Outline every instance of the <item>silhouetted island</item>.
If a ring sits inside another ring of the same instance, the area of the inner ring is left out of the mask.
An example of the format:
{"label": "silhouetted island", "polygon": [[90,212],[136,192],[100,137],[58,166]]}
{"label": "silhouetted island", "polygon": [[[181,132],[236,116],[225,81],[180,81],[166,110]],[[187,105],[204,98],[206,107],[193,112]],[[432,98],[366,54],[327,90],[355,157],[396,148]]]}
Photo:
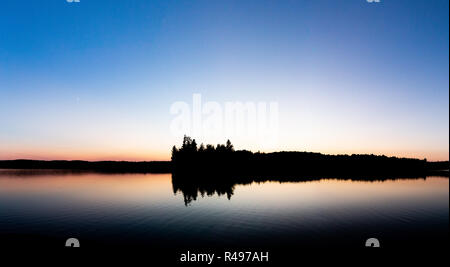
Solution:
{"label": "silhouetted island", "polygon": [[283,176],[336,177],[342,176],[351,177],[373,177],[422,177],[437,172],[448,173],[449,165],[448,161],[444,162],[429,162],[425,159],[402,158],[363,154],[343,155],[327,155],[319,153],[305,152],[293,152],[255,153],[244,150],[235,150],[229,139],[226,144],[210,145],[197,145],[195,140],[185,135],[181,148],[174,146],[172,150],[172,172],[178,176],[186,175],[205,176],[214,176],[214,180],[224,176],[236,175],[243,176],[247,175],[268,176]]}

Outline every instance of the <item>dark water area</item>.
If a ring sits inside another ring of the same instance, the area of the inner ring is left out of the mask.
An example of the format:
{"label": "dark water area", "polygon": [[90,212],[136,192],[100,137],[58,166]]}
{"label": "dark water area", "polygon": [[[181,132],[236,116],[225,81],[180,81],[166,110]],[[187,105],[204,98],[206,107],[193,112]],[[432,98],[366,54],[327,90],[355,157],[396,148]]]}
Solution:
{"label": "dark water area", "polygon": [[0,239],[3,246],[22,247],[26,245],[53,248],[64,247],[65,240],[70,237],[77,237],[84,248],[113,247],[126,249],[133,248],[183,249],[208,248],[249,248],[263,250],[278,248],[292,249],[307,248],[317,249],[334,248],[358,249],[364,247],[366,239],[373,237],[379,239],[382,247],[387,248],[409,247],[424,248],[448,246],[449,212],[449,177],[408,178],[372,180],[329,178],[306,181],[264,181],[210,185],[188,185],[176,181],[171,174],[107,174],[77,171],[45,170],[0,170]]}

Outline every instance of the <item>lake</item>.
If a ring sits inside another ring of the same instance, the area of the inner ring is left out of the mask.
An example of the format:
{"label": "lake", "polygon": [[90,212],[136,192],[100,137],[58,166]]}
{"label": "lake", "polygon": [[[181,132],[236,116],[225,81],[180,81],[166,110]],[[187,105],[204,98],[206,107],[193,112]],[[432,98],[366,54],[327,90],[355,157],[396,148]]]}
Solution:
{"label": "lake", "polygon": [[171,174],[111,174],[41,170],[0,170],[0,239],[12,246],[21,246],[26,243],[52,247],[63,247],[66,239],[70,237],[78,238],[83,247],[108,246],[141,246],[170,248],[221,247],[254,247],[263,248],[280,247],[330,247],[339,246],[353,248],[363,247],[366,239],[372,237],[379,238],[382,247],[394,247],[400,245],[426,246],[444,244],[448,241],[449,209],[449,179],[445,177],[434,177],[372,181],[336,179],[324,179],[302,182],[283,182],[271,181],[247,184],[237,184],[226,190],[202,190],[193,196],[192,189],[188,192],[174,186]]}

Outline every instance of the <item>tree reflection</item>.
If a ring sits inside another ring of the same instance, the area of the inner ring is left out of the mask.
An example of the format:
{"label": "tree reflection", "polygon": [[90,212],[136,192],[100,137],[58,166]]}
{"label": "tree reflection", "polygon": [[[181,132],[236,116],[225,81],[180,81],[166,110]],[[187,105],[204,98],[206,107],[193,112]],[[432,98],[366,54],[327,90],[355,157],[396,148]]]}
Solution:
{"label": "tree reflection", "polygon": [[253,183],[278,182],[282,183],[287,182],[298,182],[296,183],[316,181],[324,179],[332,179],[356,181],[381,182],[390,180],[413,179],[413,180],[420,179],[424,180],[427,178],[422,176],[412,177],[392,177],[370,176],[362,177],[328,176],[313,176],[305,177],[299,176],[295,177],[285,176],[274,177],[254,176],[236,176],[216,175],[206,176],[200,173],[196,175],[189,173],[184,174],[176,173],[172,173],[172,187],[175,194],[180,192],[183,196],[185,205],[187,206],[198,199],[199,195],[202,197],[210,197],[215,195],[220,196],[226,195],[227,199],[230,200],[233,195],[236,185],[245,185]]}

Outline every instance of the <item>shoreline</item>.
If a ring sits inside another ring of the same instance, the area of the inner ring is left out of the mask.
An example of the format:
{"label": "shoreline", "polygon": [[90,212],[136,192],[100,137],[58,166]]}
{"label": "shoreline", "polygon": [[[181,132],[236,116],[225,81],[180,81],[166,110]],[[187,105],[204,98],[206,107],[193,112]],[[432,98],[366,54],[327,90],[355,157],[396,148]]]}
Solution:
{"label": "shoreline", "polygon": [[[353,177],[357,176],[370,177],[388,176],[393,177],[406,177],[449,176],[449,161],[427,162],[425,171],[399,173],[386,171],[385,173],[371,172],[369,169],[363,172],[343,171],[331,171],[323,172],[323,170],[319,170],[311,172],[302,172],[301,167],[296,171],[285,173],[281,167],[278,174],[276,170],[265,174],[260,171],[247,170],[243,171],[238,170],[234,173],[225,172],[225,173],[218,172],[212,173],[200,170],[189,169],[187,170],[181,170],[171,161],[142,161],[138,162],[122,161],[92,161],[70,160],[20,160],[0,160],[0,169],[35,170],[65,170],[73,172],[77,172],[92,171],[106,173],[167,173],[180,174],[188,176],[209,176],[213,175],[218,176],[264,176],[271,177],[278,176],[282,177],[297,176],[320,177]],[[447,169],[443,168],[447,165]]]}

